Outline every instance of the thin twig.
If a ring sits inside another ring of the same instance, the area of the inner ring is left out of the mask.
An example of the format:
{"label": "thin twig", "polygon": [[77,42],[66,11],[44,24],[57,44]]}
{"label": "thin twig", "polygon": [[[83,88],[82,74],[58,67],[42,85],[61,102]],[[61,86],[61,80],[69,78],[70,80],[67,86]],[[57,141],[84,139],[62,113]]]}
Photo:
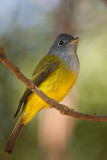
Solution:
{"label": "thin twig", "polygon": [[20,80],[31,90],[35,93],[50,106],[58,110],[63,114],[73,117],[84,120],[91,121],[101,121],[106,122],[107,120],[107,116],[102,115],[98,115],[94,114],[93,115],[81,113],[74,111],[74,109],[72,109],[62,104],[60,104],[55,100],[50,98],[39,89],[32,81],[27,78],[20,72],[19,68],[18,68],[9,60],[5,54],[4,49],[1,45],[0,47],[0,62],[6,66],[7,66],[8,69]]}

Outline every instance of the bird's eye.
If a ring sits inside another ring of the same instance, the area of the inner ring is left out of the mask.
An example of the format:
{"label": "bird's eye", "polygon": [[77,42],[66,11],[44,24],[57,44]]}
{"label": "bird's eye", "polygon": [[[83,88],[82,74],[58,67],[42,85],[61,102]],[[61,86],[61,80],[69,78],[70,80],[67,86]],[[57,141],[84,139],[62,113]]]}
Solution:
{"label": "bird's eye", "polygon": [[58,45],[59,45],[59,46],[64,44],[63,40],[62,42],[61,40]]}

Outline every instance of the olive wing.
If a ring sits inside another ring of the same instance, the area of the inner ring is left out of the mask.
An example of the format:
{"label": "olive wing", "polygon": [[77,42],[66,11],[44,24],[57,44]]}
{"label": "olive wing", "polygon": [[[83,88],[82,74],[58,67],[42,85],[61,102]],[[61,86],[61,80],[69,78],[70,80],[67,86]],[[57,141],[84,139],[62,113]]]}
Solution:
{"label": "olive wing", "polygon": [[[58,58],[52,55],[48,55],[44,57],[39,63],[34,71],[33,75],[32,73],[31,81],[37,86],[39,86],[47,77],[57,66],[59,63],[59,62]],[[16,117],[20,110],[23,104],[25,104],[27,99],[32,92],[29,88],[26,88],[23,94],[21,99],[20,100],[19,105],[14,116],[15,117]]]}

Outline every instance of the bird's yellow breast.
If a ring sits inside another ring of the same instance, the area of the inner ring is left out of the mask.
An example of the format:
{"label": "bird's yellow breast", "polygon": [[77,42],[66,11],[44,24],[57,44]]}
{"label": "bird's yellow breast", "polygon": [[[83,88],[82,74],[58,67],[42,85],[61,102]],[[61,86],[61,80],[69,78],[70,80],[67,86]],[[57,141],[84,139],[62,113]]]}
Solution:
{"label": "bird's yellow breast", "polygon": [[[75,82],[77,78],[77,74],[72,72],[71,70],[67,68],[65,64],[59,64],[55,70],[38,86],[40,90],[41,90],[47,95],[51,98],[52,98],[58,101],[59,103],[65,97],[72,87]],[[25,124],[29,122],[38,111],[44,107],[48,106],[45,102],[34,93],[33,93],[29,96],[24,108],[25,108],[25,112],[23,118],[23,124]]]}

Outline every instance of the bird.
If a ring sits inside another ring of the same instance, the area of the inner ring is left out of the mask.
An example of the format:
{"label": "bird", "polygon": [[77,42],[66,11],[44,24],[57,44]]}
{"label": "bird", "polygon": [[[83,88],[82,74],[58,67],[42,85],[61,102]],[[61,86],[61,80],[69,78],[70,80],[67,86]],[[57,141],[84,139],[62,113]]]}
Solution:
{"label": "bird", "polygon": [[[48,96],[51,98],[55,99],[56,101],[61,102],[71,89],[77,79],[79,72],[79,67],[80,65],[79,60],[77,54],[77,45],[79,37],[74,37],[70,35],[66,34],[60,34],[56,39],[52,46],[51,47],[47,55],[42,58],[36,67],[31,77],[31,81],[42,91]],[[21,114],[10,136],[9,137],[5,147],[5,152],[9,153],[10,154],[12,153],[17,140],[20,134],[24,127],[36,114],[38,112],[42,109],[47,107],[48,108],[49,108],[48,104],[45,102],[28,88],[27,87],[24,91],[22,96],[19,102],[19,105],[14,116],[15,117],[16,117],[22,107],[22,109]]]}

